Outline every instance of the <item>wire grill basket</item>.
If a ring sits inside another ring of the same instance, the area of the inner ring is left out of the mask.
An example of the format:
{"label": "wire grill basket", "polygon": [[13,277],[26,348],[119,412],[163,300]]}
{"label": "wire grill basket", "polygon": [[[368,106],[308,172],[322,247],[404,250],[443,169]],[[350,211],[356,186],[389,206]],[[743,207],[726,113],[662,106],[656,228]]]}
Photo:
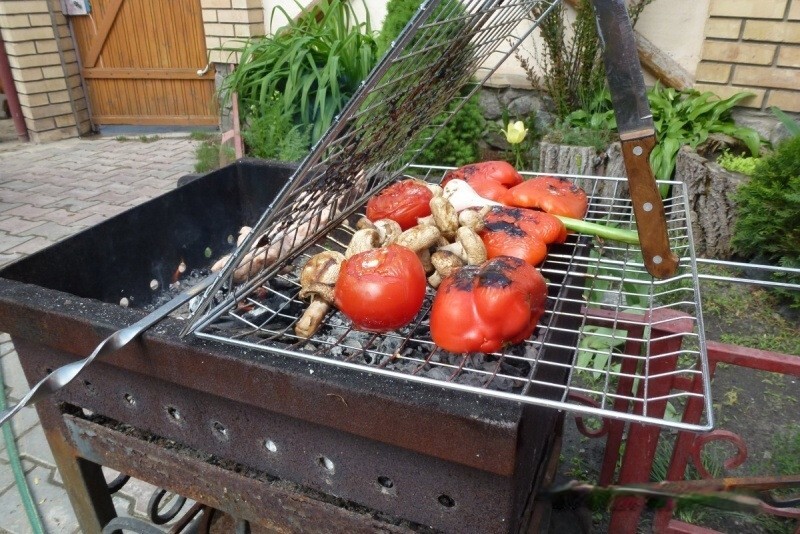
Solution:
{"label": "wire grill basket", "polygon": [[[230,259],[218,280],[206,293],[206,297],[185,331],[190,332],[203,317],[216,312],[211,296],[223,290],[222,306],[228,305],[247,293],[281,268],[282,260],[291,256],[328,231],[401,172],[427,144],[435,134],[492,75],[558,2],[554,0],[427,0],[420,8],[404,30],[301,165]],[[246,279],[246,283],[232,283],[237,268],[244,263],[250,267],[239,268],[238,279]],[[269,236],[266,243],[256,242],[264,235]]]}
{"label": "wire grill basket", "polygon": [[[329,313],[317,333],[307,340],[295,336],[294,326],[306,305],[299,297],[298,272],[311,256],[326,249],[345,250],[366,199],[405,172],[438,184],[447,169],[410,164],[427,141],[501,65],[558,1],[434,0],[424,3],[412,21],[233,254],[211,288],[204,294],[185,331],[206,339],[513,401],[594,415],[693,430],[706,430],[713,427],[704,336],[686,196],[681,183],[672,183],[673,196],[665,201],[670,247],[682,258],[678,274],[666,280],[655,280],[646,272],[639,247],[600,242],[585,236],[571,235],[566,244],[552,248],[540,272],[549,279],[547,311],[532,339],[489,356],[447,354],[430,341],[428,318],[433,293],[431,289],[417,318],[404,328],[385,334],[357,332],[339,312]],[[589,220],[636,229],[626,179],[568,176],[590,194]],[[706,418],[696,425],[675,420],[666,415],[687,402],[703,402]]]}

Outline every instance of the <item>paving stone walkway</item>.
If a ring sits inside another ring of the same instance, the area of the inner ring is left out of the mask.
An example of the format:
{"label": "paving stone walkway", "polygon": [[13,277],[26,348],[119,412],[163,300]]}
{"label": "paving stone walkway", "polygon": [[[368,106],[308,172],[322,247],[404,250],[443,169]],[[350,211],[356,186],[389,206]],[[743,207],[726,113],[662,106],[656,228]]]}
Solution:
{"label": "paving stone walkway", "polygon": [[[148,137],[146,143],[138,137],[123,140],[116,138],[74,139],[39,145],[0,141],[0,267],[174,188],[178,178],[193,171],[196,142],[184,136]],[[76,533],[80,531],[34,409],[26,408],[12,422],[25,473],[47,533]],[[31,532],[12,474],[4,444],[0,439],[0,533],[22,534]],[[17,402],[29,389],[9,335],[0,333],[0,363],[6,384],[6,394],[11,402]],[[155,487],[140,481],[130,481],[114,498],[119,513],[145,518],[145,506]]]}

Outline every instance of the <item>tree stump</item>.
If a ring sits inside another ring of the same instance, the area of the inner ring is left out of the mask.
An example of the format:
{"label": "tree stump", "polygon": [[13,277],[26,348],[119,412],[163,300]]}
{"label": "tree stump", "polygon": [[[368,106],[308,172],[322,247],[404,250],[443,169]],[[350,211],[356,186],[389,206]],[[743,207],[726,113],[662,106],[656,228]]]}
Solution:
{"label": "tree stump", "polygon": [[736,206],[732,196],[740,185],[750,179],[746,175],[731,172],[704,158],[688,148],[684,148],[678,153],[675,178],[685,184],[688,197],[695,251],[698,256],[725,260],[731,258],[733,254],[731,243],[736,217]]}

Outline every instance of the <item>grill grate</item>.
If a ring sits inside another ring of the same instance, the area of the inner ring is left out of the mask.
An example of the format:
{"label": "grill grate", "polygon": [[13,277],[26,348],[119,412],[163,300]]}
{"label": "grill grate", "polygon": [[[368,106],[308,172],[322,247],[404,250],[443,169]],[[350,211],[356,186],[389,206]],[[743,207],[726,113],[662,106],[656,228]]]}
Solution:
{"label": "grill grate", "polygon": [[[687,201],[682,182],[671,182],[673,195],[665,201],[671,248],[682,258],[678,274],[667,280],[655,280],[647,273],[638,247],[607,242],[572,234],[565,245],[553,246],[540,272],[549,280],[547,309],[532,339],[491,356],[448,354],[431,343],[427,320],[433,291],[429,287],[425,306],[409,326],[383,335],[352,330],[340,312],[330,312],[319,331],[308,341],[295,336],[293,328],[306,304],[298,298],[298,273],[309,257],[325,249],[344,250],[360,213],[356,211],[321,239],[311,242],[303,252],[241,298],[200,322],[195,335],[227,343],[474,393],[586,414],[691,430],[707,430],[713,426],[705,347]],[[586,190],[591,200],[586,220],[636,229],[625,179],[584,176],[567,176]],[[698,424],[687,424],[664,415],[665,402],[677,409],[686,402],[703,402],[706,417]],[[447,169],[412,165],[408,169],[413,175],[434,182],[440,181]]]}

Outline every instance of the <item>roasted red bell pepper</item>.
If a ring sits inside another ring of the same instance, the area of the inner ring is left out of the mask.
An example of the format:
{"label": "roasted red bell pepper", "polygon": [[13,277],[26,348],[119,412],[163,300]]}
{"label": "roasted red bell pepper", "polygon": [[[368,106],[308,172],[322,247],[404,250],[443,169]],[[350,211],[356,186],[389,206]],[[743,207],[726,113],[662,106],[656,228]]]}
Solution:
{"label": "roasted red bell pepper", "polygon": [[404,231],[416,225],[418,218],[430,215],[431,211],[429,204],[433,194],[424,183],[411,179],[406,179],[390,185],[368,200],[366,207],[366,216],[371,222],[386,218],[396,221]]}
{"label": "roasted red bell pepper", "polygon": [[543,261],[547,254],[547,245],[551,243],[563,243],[568,235],[563,223],[556,217],[547,213],[521,208],[511,208],[503,206],[494,206],[484,218],[484,229],[478,232],[486,247],[488,259],[500,256],[512,256],[523,260],[531,265],[537,265]]}
{"label": "roasted red bell pepper", "polygon": [[510,188],[504,198],[498,201],[511,206],[539,209],[551,214],[564,216],[576,219],[581,219],[585,216],[588,206],[588,199],[584,190],[566,178],[549,176],[538,176],[530,179]]}
{"label": "roasted red bell pepper", "polygon": [[457,353],[476,352],[489,353],[498,351],[506,345],[520,342],[530,337],[544,311],[547,295],[546,282],[540,273],[532,266],[517,258],[505,256],[492,259],[478,266],[466,266],[443,280],[433,301],[430,319],[430,330],[434,343],[445,350]]}
{"label": "roasted red bell pepper", "polygon": [[504,161],[488,161],[464,166],[449,172],[445,176],[442,183],[444,185],[451,179],[461,179],[465,181],[482,197],[499,202],[503,202],[508,189],[523,182],[523,178],[512,165]]}

